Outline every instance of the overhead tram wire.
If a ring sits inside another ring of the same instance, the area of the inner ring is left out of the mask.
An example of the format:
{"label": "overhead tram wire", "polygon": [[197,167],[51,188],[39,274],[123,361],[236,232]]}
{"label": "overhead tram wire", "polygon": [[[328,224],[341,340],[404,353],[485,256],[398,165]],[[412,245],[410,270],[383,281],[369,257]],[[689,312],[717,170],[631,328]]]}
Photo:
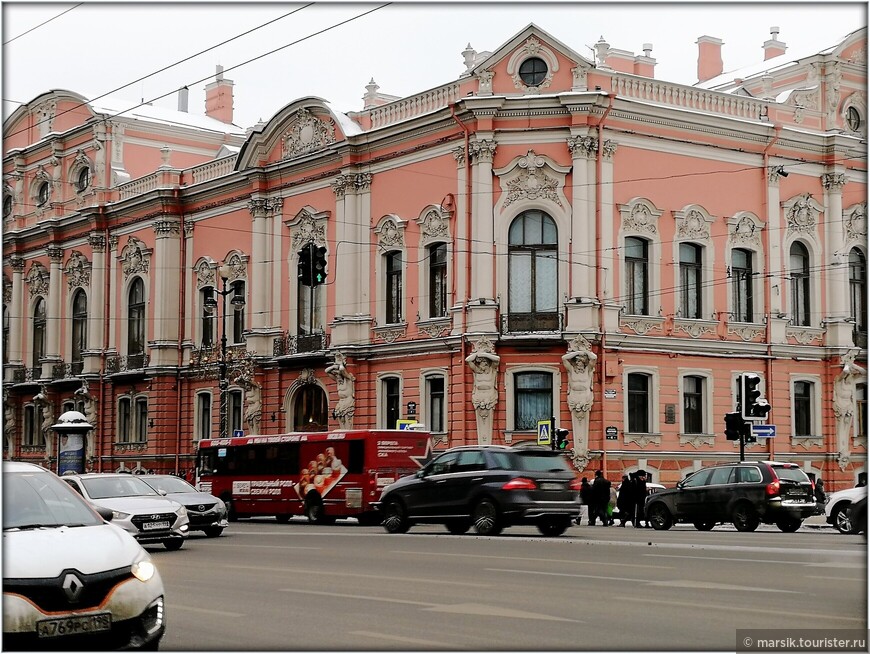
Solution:
{"label": "overhead tram wire", "polygon": [[[350,18],[334,24],[267,52],[222,70],[226,73],[324,33],[391,5],[393,2],[388,2]],[[223,42],[185,59],[174,63],[150,75],[131,82],[99,96],[88,102],[77,105],[56,115],[73,111],[96,100],[140,81],[189,59],[228,42],[310,6],[316,3],[310,3],[287,14],[265,24]],[[113,118],[121,115],[164,98],[175,93],[182,88],[208,81],[213,78],[213,73],[205,77],[185,84],[168,92],[143,101],[109,116]],[[22,129],[17,132],[8,133],[7,137],[26,131]],[[44,122],[49,119],[45,119],[35,124]]]}
{"label": "overhead tram wire", "polygon": [[16,36],[2,43],[3,46],[7,45],[20,38],[53,21],[71,11],[84,4],[83,2],[75,5],[47,20]]}

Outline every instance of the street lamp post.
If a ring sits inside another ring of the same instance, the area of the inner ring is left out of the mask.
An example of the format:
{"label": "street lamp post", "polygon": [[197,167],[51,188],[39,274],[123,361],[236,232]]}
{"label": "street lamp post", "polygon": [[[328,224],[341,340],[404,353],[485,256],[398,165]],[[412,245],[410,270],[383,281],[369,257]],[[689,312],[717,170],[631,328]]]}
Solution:
{"label": "street lamp post", "polygon": [[[219,427],[220,438],[228,438],[228,400],[227,393],[229,382],[227,376],[228,367],[227,362],[227,339],[226,326],[227,308],[226,297],[236,291],[233,287],[228,288],[227,283],[231,273],[231,268],[224,263],[218,270],[222,283],[221,290],[215,289],[215,293],[222,297],[221,334],[221,343],[219,365],[219,390],[220,396]],[[231,301],[234,311],[238,311],[246,304],[243,297],[234,295]],[[217,302],[213,297],[207,303],[211,309],[216,308]]]}

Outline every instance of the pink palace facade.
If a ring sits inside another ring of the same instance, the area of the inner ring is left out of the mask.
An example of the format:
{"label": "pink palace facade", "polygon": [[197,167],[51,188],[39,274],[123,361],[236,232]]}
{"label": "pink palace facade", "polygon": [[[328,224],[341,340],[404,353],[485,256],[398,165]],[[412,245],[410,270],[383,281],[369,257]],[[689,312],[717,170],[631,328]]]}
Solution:
{"label": "pink palace facade", "polygon": [[[199,440],[221,431],[221,335],[226,334],[226,432],[276,434],[297,430],[395,427],[397,420],[416,419],[433,432],[438,448],[469,443],[513,444],[536,439],[536,422],[551,417],[570,430],[571,457],[584,474],[602,467],[611,479],[641,467],[669,486],[699,466],[738,458],[738,445],[724,436],[724,413],[734,410],[739,373],[760,374],[777,437],[745,446],[747,457],[792,461],[825,481],[828,490],[850,486],[867,473],[867,33],[859,29],[823,50],[799,53],[772,31],[755,67],[724,73],[719,38],[698,38],[698,82],[690,86],[656,79],[651,45],[638,55],[598,41],[592,61],[532,23],[492,52],[463,51],[464,71],[443,85],[403,99],[381,93],[372,79],[361,111],[342,114],[316,96],[293,100],[266,122],[246,130],[233,124],[233,83],[219,71],[207,89],[205,116],[190,113],[182,96],[178,111],[89,100],[71,91],[50,90],[17,109],[3,125],[3,457],[57,466],[52,426],[67,409],[81,410],[94,426],[86,448],[88,469],[188,472]],[[299,281],[299,257],[310,245],[326,249],[327,283],[310,287]]]}

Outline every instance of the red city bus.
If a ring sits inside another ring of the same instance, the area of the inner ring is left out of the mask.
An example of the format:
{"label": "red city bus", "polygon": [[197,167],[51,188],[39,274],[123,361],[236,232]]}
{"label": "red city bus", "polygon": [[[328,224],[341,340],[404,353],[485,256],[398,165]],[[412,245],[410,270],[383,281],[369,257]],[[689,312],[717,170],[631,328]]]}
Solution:
{"label": "red city bus", "polygon": [[351,430],[330,432],[301,432],[278,435],[265,435],[202,440],[198,444],[196,482],[199,489],[221,498],[228,506],[230,520],[256,516],[275,516],[279,522],[287,522],[294,515],[305,515],[311,523],[328,523],[343,517],[356,517],[361,525],[379,524],[380,516],[370,504],[377,501],[384,487],[404,475],[412,474],[422,467],[431,452],[431,441],[429,432],[410,430]]}

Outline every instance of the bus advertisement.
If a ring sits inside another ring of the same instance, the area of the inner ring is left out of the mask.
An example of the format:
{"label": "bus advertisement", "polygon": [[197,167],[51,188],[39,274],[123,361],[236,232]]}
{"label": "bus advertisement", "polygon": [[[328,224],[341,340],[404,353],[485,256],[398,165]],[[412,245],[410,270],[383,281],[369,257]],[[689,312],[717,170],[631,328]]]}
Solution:
{"label": "bus advertisement", "polygon": [[288,522],[293,515],[304,515],[312,523],[327,524],[338,518],[354,517],[363,525],[379,524],[381,517],[371,504],[378,501],[382,490],[402,476],[414,473],[424,465],[432,450],[430,434],[424,431],[404,430],[350,430],[329,432],[300,432],[278,435],[265,435],[201,440],[198,446],[196,472],[196,487],[220,498],[227,504],[230,521],[254,516],[275,516],[279,522]]}

